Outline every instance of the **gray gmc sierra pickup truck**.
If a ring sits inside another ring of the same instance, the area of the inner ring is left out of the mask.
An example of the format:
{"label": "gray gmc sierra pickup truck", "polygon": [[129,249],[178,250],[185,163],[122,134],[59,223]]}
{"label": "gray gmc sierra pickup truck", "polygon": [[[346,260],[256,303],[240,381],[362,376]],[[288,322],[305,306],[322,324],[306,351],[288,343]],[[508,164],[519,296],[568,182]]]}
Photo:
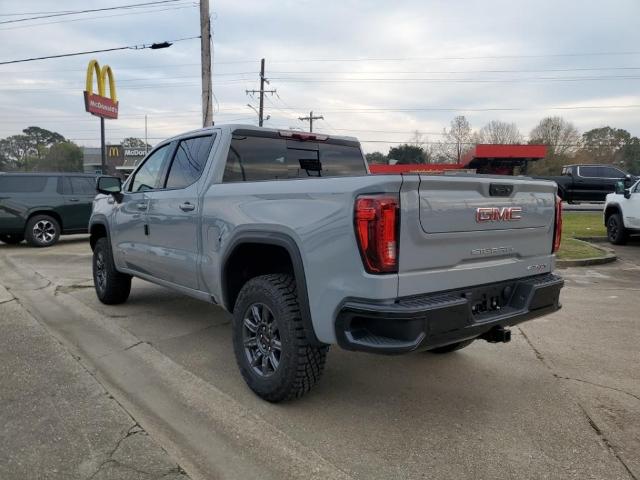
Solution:
{"label": "gray gmc sierra pickup truck", "polygon": [[108,305],[125,302],[130,292],[132,275],[221,306],[233,314],[233,343],[238,366],[250,389],[269,402],[302,396],[320,379],[330,343],[349,350],[393,354],[415,351],[452,352],[478,339],[504,343],[510,339],[509,326],[558,310],[563,280],[552,273],[561,233],[561,208],[554,183],[522,177],[468,175],[370,175],[357,139],[237,125],[223,125],[187,133],[161,142],[122,185],[116,177],[100,177],[89,226],[95,288],[99,299]]}

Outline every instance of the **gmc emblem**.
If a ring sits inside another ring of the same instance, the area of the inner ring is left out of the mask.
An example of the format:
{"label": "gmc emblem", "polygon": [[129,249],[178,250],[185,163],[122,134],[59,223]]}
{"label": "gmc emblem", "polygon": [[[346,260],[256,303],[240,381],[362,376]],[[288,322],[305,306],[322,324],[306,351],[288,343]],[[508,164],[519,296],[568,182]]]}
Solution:
{"label": "gmc emblem", "polygon": [[520,220],[522,217],[522,207],[480,207],[476,209],[476,222],[480,223],[485,222],[514,221]]}

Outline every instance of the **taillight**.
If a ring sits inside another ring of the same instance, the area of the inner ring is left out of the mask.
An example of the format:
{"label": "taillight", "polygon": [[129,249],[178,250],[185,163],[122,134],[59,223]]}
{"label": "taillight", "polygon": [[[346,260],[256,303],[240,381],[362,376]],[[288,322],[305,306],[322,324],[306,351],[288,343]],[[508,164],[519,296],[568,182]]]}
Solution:
{"label": "taillight", "polygon": [[553,239],[552,254],[558,251],[560,247],[562,234],[562,201],[560,197],[556,196],[555,205],[554,235]]}
{"label": "taillight", "polygon": [[365,195],[357,197],[355,205],[355,227],[358,244],[365,268],[370,273],[392,273],[398,271],[398,238],[399,216],[399,202],[397,197],[386,195]]}

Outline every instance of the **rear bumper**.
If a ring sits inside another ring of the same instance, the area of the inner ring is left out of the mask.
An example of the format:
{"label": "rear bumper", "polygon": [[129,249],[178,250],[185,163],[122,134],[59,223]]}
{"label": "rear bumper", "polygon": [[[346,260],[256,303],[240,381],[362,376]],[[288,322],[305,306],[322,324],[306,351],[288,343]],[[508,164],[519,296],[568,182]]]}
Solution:
{"label": "rear bumper", "polygon": [[438,293],[399,298],[381,303],[366,299],[349,299],[342,304],[335,325],[338,344],[345,349],[378,353],[397,354],[418,350],[425,350],[484,335],[492,329],[510,326],[556,311],[560,308],[559,295],[564,283],[562,278],[553,274],[546,274],[531,277]]}

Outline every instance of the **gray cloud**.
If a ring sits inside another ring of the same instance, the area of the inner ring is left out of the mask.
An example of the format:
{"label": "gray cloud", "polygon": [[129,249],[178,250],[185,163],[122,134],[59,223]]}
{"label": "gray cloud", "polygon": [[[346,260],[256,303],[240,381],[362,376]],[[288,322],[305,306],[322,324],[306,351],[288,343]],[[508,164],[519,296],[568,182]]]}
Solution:
{"label": "gray cloud", "polygon": [[[217,1],[212,2],[214,17],[214,86],[218,109],[214,120],[252,122],[256,119],[244,90],[257,88],[259,58],[267,58],[267,73],[279,95],[269,98],[265,107],[272,118],[266,125],[306,127],[296,117],[311,110],[326,116],[316,127],[369,140],[405,141],[413,130],[438,133],[457,112],[451,111],[356,111],[375,108],[404,109],[424,107],[460,109],[477,129],[492,118],[516,122],[525,135],[544,115],[560,114],[584,130],[608,124],[640,134],[639,109],[583,110],[548,110],[560,106],[639,105],[640,54],[619,55],[640,50],[636,19],[640,10],[637,0],[620,0],[606,4],[600,1],[416,1],[394,2],[370,1]],[[116,141],[125,136],[144,134],[144,114],[149,116],[149,136],[160,139],[199,125],[199,41],[181,42],[166,50],[121,51],[96,55],[100,63],[109,63],[116,73],[122,118],[107,123],[108,139]],[[98,121],[83,111],[84,70],[90,57],[73,57],[0,67],[1,136],[17,133],[33,123],[57,131],[83,145],[98,144]],[[25,29],[19,24],[0,25],[2,60],[144,43],[198,34],[198,9],[185,0],[172,7],[157,8],[143,13],[113,16],[89,14],[90,20],[49,24]],[[50,1],[19,2],[0,2],[1,12],[52,10]],[[65,2],[65,9],[86,8],[86,1]],[[558,54],[599,52],[610,55],[562,56]],[[473,111],[481,108],[523,108],[512,111]],[[372,142],[365,149],[387,148]],[[382,134],[376,130],[389,130],[402,133]],[[635,66],[639,70],[610,70]],[[107,2],[106,7],[127,2]]]}

